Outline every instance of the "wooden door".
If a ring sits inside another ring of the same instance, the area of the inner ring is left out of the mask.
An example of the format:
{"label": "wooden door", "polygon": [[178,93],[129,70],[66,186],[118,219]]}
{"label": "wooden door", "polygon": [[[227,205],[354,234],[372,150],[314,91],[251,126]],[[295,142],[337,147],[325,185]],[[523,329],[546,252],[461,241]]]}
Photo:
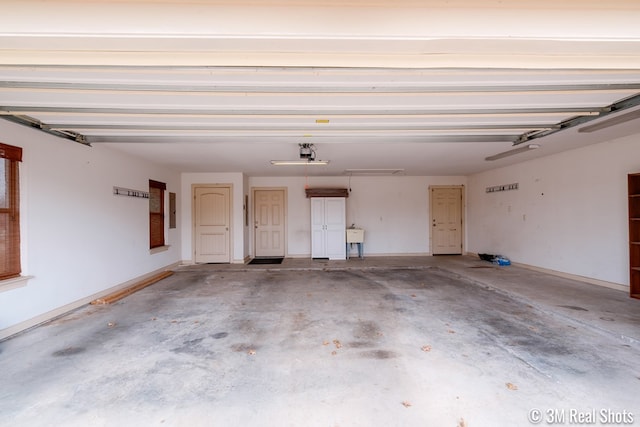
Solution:
{"label": "wooden door", "polygon": [[285,190],[254,190],[254,203],[255,257],[285,257],[285,217],[284,213],[285,201]]}
{"label": "wooden door", "polygon": [[195,263],[231,263],[230,232],[230,187],[223,187],[203,186],[194,188],[194,195],[195,259]]}
{"label": "wooden door", "polygon": [[456,254],[462,254],[462,188],[458,187],[449,187],[437,188],[431,188],[430,206],[431,204],[431,238],[432,244],[431,251],[433,255]]}

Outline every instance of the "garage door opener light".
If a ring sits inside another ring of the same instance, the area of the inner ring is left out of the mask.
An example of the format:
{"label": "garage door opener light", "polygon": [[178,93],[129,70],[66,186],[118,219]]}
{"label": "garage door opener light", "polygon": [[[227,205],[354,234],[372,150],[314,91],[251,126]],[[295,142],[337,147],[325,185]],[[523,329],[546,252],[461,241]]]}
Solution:
{"label": "garage door opener light", "polygon": [[294,165],[326,165],[330,162],[327,160],[316,160],[316,154],[314,145],[309,143],[300,143],[299,145],[300,149],[299,154],[300,160],[271,160],[271,164],[280,166],[285,165],[285,166]]}

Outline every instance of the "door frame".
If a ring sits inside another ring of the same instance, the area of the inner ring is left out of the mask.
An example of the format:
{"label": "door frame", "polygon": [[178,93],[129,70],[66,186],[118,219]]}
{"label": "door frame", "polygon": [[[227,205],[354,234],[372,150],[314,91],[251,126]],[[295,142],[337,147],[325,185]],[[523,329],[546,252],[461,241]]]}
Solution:
{"label": "door frame", "polygon": [[192,234],[192,249],[191,251],[194,265],[196,262],[196,199],[195,188],[229,188],[229,248],[228,246],[229,254],[229,264],[233,263],[234,257],[234,240],[233,229],[234,231],[233,222],[233,183],[223,183],[221,184],[191,184],[191,216],[192,224],[191,228]]}
{"label": "door frame", "polygon": [[[256,257],[256,240],[255,223],[256,191],[273,191],[271,190],[283,191],[283,203],[284,239],[284,256],[288,257],[288,187],[251,187],[251,204],[252,208],[250,211],[250,218],[251,248],[250,252],[252,256]],[[252,224],[255,227],[251,227]]]}
{"label": "door frame", "polygon": [[433,241],[432,224],[434,215],[433,212],[433,189],[461,189],[461,207],[460,205],[461,213],[461,234],[462,246],[461,253],[462,255],[466,254],[466,202],[465,185],[430,185],[428,188],[429,217],[428,222],[429,255],[433,256]]}

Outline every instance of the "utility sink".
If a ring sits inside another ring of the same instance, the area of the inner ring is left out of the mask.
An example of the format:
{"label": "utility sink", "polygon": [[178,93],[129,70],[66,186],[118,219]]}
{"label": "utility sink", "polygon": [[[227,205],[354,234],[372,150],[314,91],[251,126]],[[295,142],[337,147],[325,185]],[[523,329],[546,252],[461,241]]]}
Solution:
{"label": "utility sink", "polygon": [[346,230],[346,242],[349,243],[363,243],[364,239],[364,229],[350,228]]}

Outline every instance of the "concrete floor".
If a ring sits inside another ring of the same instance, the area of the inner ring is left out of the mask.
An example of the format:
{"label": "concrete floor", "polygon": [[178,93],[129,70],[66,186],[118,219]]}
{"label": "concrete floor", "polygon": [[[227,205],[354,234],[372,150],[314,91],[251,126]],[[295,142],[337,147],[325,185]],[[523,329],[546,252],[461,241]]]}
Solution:
{"label": "concrete floor", "polygon": [[472,257],[401,257],[321,261],[290,259],[278,266],[204,265],[181,267],[174,275],[110,306],[88,306],[0,343],[0,426],[409,426],[528,426],[540,409],[541,425],[640,425],[640,303],[621,292],[530,271],[516,266],[496,267]]}

